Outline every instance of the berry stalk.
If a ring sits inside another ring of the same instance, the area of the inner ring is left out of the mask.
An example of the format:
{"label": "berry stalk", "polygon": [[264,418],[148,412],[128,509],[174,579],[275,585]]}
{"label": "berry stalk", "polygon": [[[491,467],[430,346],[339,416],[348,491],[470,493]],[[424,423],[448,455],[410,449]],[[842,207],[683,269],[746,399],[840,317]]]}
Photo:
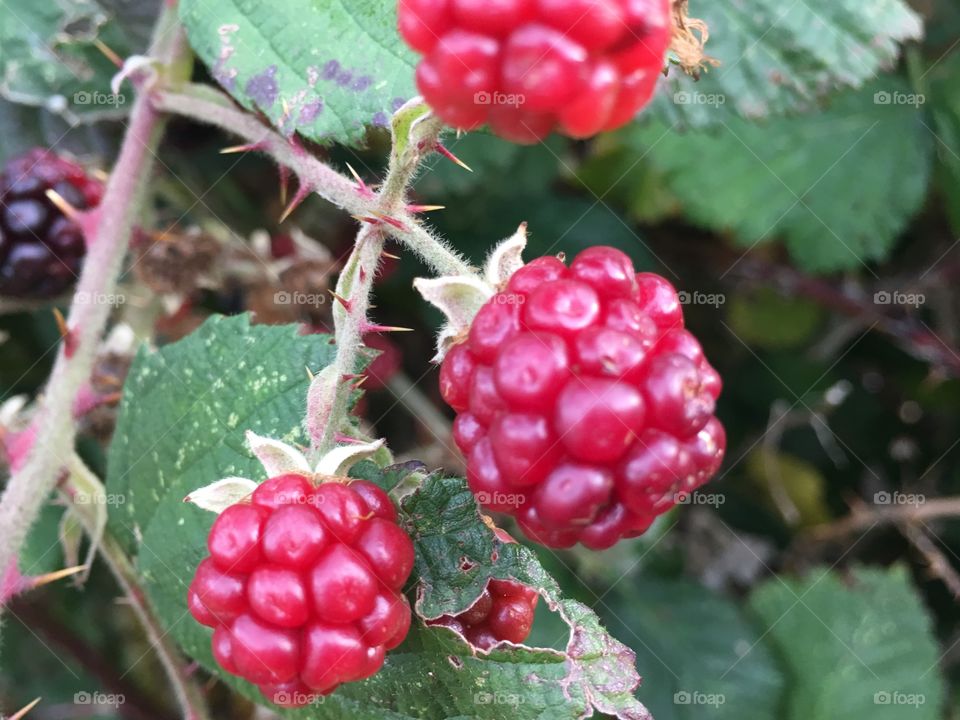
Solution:
{"label": "berry stalk", "polygon": [[399,109],[392,120],[393,147],[387,176],[359,233],[352,252],[338,280],[335,295],[334,315],[337,355],[332,367],[314,379],[308,394],[307,425],[313,451],[319,456],[333,448],[342,422],[346,418],[353,385],[350,381],[356,371],[363,335],[372,329],[367,318],[375,275],[383,250],[386,232],[397,229],[392,222],[378,221],[377,218],[395,219],[404,210],[406,189],[415,175],[423,156],[434,150],[443,127],[440,121],[428,113],[423,104],[415,99]]}
{"label": "berry stalk", "polygon": [[[90,249],[78,283],[67,321],[70,341],[59,354],[39,405],[37,417],[38,433],[32,450],[22,468],[13,474],[0,501],[0,526],[5,530],[0,545],[0,567],[8,567],[17,557],[29,530],[54,487],[61,471],[69,462],[77,432],[72,409],[80,387],[89,379],[98,345],[111,311],[110,304],[83,302],[87,298],[112,294],[128,247],[133,226],[139,215],[165,123],[164,118],[146,97],[141,95],[134,105],[119,157],[110,178],[91,233],[87,238]],[[173,7],[169,7],[160,15],[149,54],[167,66],[168,72],[189,75],[189,48]]]}

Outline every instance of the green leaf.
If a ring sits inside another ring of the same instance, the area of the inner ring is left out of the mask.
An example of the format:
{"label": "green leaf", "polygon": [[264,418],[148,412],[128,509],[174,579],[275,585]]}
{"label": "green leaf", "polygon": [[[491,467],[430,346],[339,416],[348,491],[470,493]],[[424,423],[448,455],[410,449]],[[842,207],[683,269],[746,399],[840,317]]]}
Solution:
{"label": "green leaf", "polygon": [[[262,473],[242,443],[245,429],[293,443],[303,439],[300,427],[307,385],[306,367],[316,372],[331,360],[332,348],[321,336],[300,336],[294,327],[250,326],[246,318],[212,318],[188,338],[152,354],[141,350],[128,376],[117,432],[110,451],[107,491],[127,501],[110,515],[113,531],[138,553],[137,564],[146,591],[162,623],[185,651],[242,693],[262,702],[255,687],[223,674],[210,656],[210,630],[194,622],[186,610],[186,590],[197,565],[207,553],[206,538],[214,516],[181,501],[188,491],[228,474],[262,479]],[[489,576],[516,577],[535,583],[568,623],[572,634],[568,651],[519,647],[479,655],[450,630],[416,625],[405,643],[391,654],[383,670],[365,683],[349,684],[305,710],[287,713],[290,717],[325,719],[473,718],[499,720],[506,709],[519,720],[581,718],[593,709],[631,720],[648,720],[649,715],[631,694],[638,681],[631,652],[603,631],[596,616],[581,604],[560,598],[556,585],[525,548],[501,545],[480,518],[475,500],[463,480],[410,474],[420,466],[397,466],[381,473],[368,461],[355,469],[388,488],[413,481],[403,502],[403,518],[418,540],[417,574],[425,577],[421,598],[436,613],[466,608],[478,596]],[[458,558],[469,555],[471,567],[467,581],[447,575],[459,572]],[[449,543],[463,546],[451,560]],[[499,548],[497,561],[492,560],[493,548]]]}
{"label": "green leaf", "polygon": [[733,230],[739,243],[747,248],[782,237],[796,261],[811,272],[863,268],[866,263],[887,257],[899,233],[924,200],[930,172],[933,141],[918,103],[923,101],[897,79],[886,78],[858,91],[837,96],[826,110],[819,114],[777,119],[759,126],[743,120],[731,120],[713,132],[678,133],[658,124],[628,130],[628,141],[649,154],[650,161],[665,172],[670,189],[682,200],[687,215],[697,223],[719,231]]}
{"label": "green leaf", "polygon": [[857,87],[876,76],[879,70],[893,66],[899,52],[899,43],[922,37],[922,19],[902,0],[810,0],[790,4],[777,0],[754,0],[748,3],[726,2],[692,2],[690,13],[706,21],[711,34],[705,51],[723,64],[704,73],[698,82],[673,69],[650,110],[658,119],[698,126],[728,122],[736,117],[757,118],[799,109],[814,109],[817,99],[842,86]]}
{"label": "green leaf", "polygon": [[639,694],[657,720],[700,720],[705,717],[720,720],[779,720],[778,712],[785,682],[774,654],[761,640],[761,630],[732,602],[693,582],[662,579],[652,575],[641,575],[623,583],[609,596],[605,596],[601,613],[614,632],[635,647],[645,672],[645,680]]}
{"label": "green leaf", "polygon": [[386,126],[393,111],[415,94],[414,81],[415,54],[403,44],[396,29],[395,3],[372,0],[282,0],[267,3],[254,0],[181,0],[180,13],[193,47],[218,81],[244,107],[264,113],[283,133],[298,133],[316,142],[360,144],[368,125]]}
{"label": "green leaf", "polygon": [[[179,540],[180,532],[192,539],[203,533],[198,523],[186,524],[199,517],[181,501],[191,491],[226,476],[240,476],[262,481],[262,468],[244,445],[245,430],[295,443],[307,441],[301,428],[308,382],[307,369],[316,373],[331,362],[335,351],[324,335],[300,335],[298,326],[251,326],[246,316],[213,318],[185,339],[155,352],[140,350],[126,381],[117,429],[109,451],[107,492],[125,501],[110,513],[109,528],[132,554],[150,555]],[[181,567],[178,575],[189,580],[189,572]]]}
{"label": "green leaf", "polygon": [[118,96],[111,93],[110,80],[118,69],[94,43],[101,42],[121,57],[146,51],[144,28],[151,26],[158,4],[141,0],[122,2],[115,0],[73,0],[69,2],[31,2],[27,0],[5,0],[0,6],[0,96],[11,102],[42,107],[72,122],[124,117],[134,96],[128,84]]}
{"label": "green leaf", "polygon": [[765,624],[767,640],[776,647],[791,679],[782,715],[783,720],[904,720],[934,720],[940,717],[945,692],[938,666],[940,653],[932,633],[931,619],[914,589],[904,566],[887,570],[857,569],[845,577],[821,567],[802,580],[772,579],[753,593],[749,605]]}

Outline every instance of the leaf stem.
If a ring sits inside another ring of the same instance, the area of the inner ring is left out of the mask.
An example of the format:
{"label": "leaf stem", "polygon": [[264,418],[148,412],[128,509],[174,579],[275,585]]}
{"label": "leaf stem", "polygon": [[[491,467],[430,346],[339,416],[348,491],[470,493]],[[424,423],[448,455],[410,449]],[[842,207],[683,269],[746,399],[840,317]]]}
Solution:
{"label": "leaf stem", "polygon": [[102,483],[75,453],[71,457],[68,477],[64,484],[64,491],[71,501],[76,497],[92,498],[94,502],[74,503],[73,507],[92,542],[98,543],[97,550],[108,566],[130,604],[166,672],[184,716],[185,720],[205,720],[209,718],[203,698],[172,640],[154,615],[144,591],[140,586],[136,570],[113,535],[99,526],[96,510],[103,487]]}
{"label": "leaf stem", "polygon": [[[6,568],[15,561],[29,530],[51,492],[74,447],[76,425],[71,410],[80,387],[89,378],[99,343],[111,311],[110,303],[90,301],[113,293],[134,225],[139,216],[165,122],[163,118],[146,96],[141,95],[134,104],[118,160],[107,184],[103,200],[96,213],[96,222],[88,238],[89,251],[72,302],[67,322],[71,342],[60,349],[42,398],[38,403],[36,440],[22,468],[13,474],[0,500],[0,526],[4,534],[0,541],[0,567]],[[164,9],[156,25],[150,52],[172,72],[188,72],[190,54],[183,32],[178,23],[175,6],[170,5]]]}
{"label": "leaf stem", "polygon": [[[297,175],[302,189],[315,193],[356,217],[374,217],[374,213],[382,211],[382,195],[365,194],[353,180],[341,174],[303,149],[293,137],[288,138],[263,124],[253,116],[237,108],[227,96],[210,86],[185,83],[171,88],[161,88],[153,93],[153,103],[158,110],[181,115],[199,122],[215,126],[241,138],[246,144],[245,149],[265,153]],[[474,269],[443,241],[434,235],[401,203],[391,209],[390,218],[396,223],[384,224],[383,230],[413,251],[439,275],[458,275],[475,273]],[[423,153],[429,152],[433,147],[423,147]]]}

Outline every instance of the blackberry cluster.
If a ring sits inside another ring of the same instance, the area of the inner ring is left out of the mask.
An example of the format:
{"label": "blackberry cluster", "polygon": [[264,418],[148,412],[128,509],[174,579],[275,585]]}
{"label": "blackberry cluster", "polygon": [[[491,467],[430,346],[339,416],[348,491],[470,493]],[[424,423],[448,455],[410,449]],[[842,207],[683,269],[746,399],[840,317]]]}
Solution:
{"label": "blackberry cluster", "polygon": [[227,671],[257,685],[268,700],[282,706],[308,705],[314,696],[328,694],[341,684],[367,678],[381,669],[387,651],[402,643],[412,622],[409,604],[401,591],[413,568],[414,550],[409,536],[398,526],[396,509],[384,491],[367,481],[327,482],[314,487],[305,477],[291,474],[272,478],[255,489],[250,502],[233,505],[219,515],[208,536],[209,557],[200,563],[188,592],[188,607],[195,620],[214,629],[211,648],[216,661]]}
{"label": "blackberry cluster", "polygon": [[671,0],[400,0],[398,9],[399,29],[406,42],[424,56],[417,69],[416,80],[421,93],[445,123],[467,131],[488,123],[496,134],[515,142],[533,143],[555,130],[580,139],[627,124],[650,101],[664,64],[672,33]]}
{"label": "blackberry cluster", "polygon": [[90,177],[81,166],[46,149],[35,148],[9,161],[0,174],[0,295],[28,299],[42,299],[56,296],[69,288],[78,276],[86,251],[86,244],[80,228],[62,213],[46,195],[47,190],[54,190],[71,205],[81,211],[99,205],[103,191],[103,184]]}
{"label": "blackberry cluster", "polygon": [[656,517],[680,502],[718,471],[726,445],[724,429],[713,414],[722,379],[707,360],[697,339],[685,329],[679,295],[668,281],[653,273],[637,273],[628,257],[612,247],[591,247],[578,254],[569,268],[557,257],[540,257],[518,270],[474,318],[467,339],[449,350],[440,371],[441,395],[457,413],[453,438],[467,458],[468,484],[484,507],[515,516],[528,537],[550,547],[570,547],[578,542],[598,550],[645,532]]}

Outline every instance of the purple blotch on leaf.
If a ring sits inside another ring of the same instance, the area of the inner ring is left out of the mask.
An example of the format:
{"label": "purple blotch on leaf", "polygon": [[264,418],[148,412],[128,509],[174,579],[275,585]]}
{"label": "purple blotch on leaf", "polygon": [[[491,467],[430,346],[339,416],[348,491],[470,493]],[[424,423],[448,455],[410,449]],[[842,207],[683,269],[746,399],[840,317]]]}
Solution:
{"label": "purple blotch on leaf", "polygon": [[384,127],[388,126],[389,122],[389,118],[386,112],[380,111],[375,113],[372,119],[372,125],[380,127]]}
{"label": "purple blotch on leaf", "polygon": [[305,125],[312,124],[320,113],[323,111],[324,106],[322,98],[318,98],[302,106],[300,110],[298,120],[298,125]]}
{"label": "purple blotch on leaf", "polygon": [[277,69],[277,65],[272,65],[262,72],[250,78],[247,83],[245,89],[247,95],[262,109],[269,109],[276,102],[279,90],[276,78]]}

